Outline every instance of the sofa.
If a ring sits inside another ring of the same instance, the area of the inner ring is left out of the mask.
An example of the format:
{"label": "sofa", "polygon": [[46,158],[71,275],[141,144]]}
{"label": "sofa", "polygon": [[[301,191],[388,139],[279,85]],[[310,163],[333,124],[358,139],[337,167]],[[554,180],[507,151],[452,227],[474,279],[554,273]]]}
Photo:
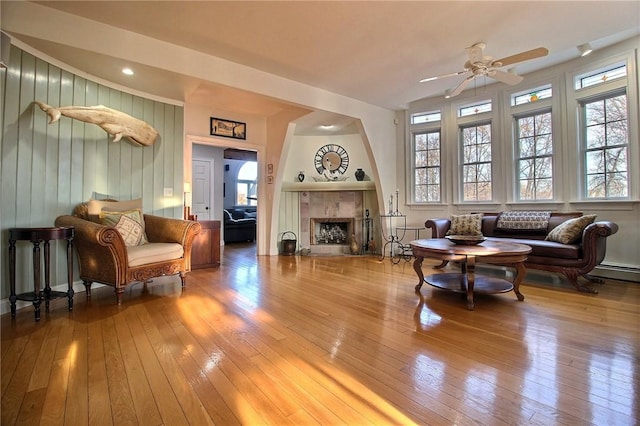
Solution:
{"label": "sofa", "polygon": [[153,278],[166,275],[179,275],[183,288],[186,284],[186,273],[191,270],[191,249],[194,238],[200,231],[201,225],[196,222],[152,215],[142,214],[142,199],[124,201],[106,200],[91,200],[75,207],[72,214],[59,216],[55,221],[55,226],[73,226],[75,230],[74,246],[78,256],[80,277],[85,286],[87,299],[91,298],[91,287],[93,282],[109,285],[115,287],[116,301],[119,306],[122,301],[122,294],[128,284],[135,282],[143,282],[145,286]]}
{"label": "sofa", "polygon": [[235,209],[224,209],[223,214],[224,222],[223,220],[224,240],[225,244],[230,243],[255,241],[256,235],[256,227],[257,219],[255,210]]}
{"label": "sofa", "polygon": [[[550,212],[546,225],[535,229],[530,229],[526,226],[505,226],[501,218],[505,212],[472,214],[467,216],[475,216],[480,226],[479,232],[489,240],[504,241],[529,245],[532,250],[525,263],[526,268],[562,273],[579,292],[597,293],[597,290],[578,281],[579,276],[597,284],[603,281],[588,274],[604,260],[606,252],[606,239],[618,231],[618,225],[609,221],[595,221],[595,215],[584,215],[579,212]],[[454,216],[450,218],[428,219],[424,226],[432,231],[432,238],[444,238],[451,230],[452,221],[463,216]],[[444,267],[447,261],[438,267]]]}

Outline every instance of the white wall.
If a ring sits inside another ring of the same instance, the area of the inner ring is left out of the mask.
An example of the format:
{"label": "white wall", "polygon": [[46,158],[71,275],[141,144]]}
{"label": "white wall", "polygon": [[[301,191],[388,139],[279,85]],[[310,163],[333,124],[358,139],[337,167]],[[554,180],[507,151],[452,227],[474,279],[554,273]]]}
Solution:
{"label": "white wall", "polygon": [[[473,211],[490,211],[540,209],[559,211],[580,211],[586,214],[597,214],[597,220],[608,220],[617,223],[621,230],[607,239],[607,253],[603,266],[596,271],[605,276],[614,276],[613,270],[621,271],[615,277],[640,281],[640,185],[640,144],[638,140],[638,124],[640,120],[638,86],[638,49],[640,38],[634,38],[614,46],[557,66],[526,75],[523,82],[514,87],[497,84],[465,91],[457,97],[447,100],[441,97],[419,100],[412,103],[402,119],[405,124],[397,148],[398,181],[404,181],[407,191],[402,194],[409,223],[421,225],[429,218],[443,217]],[[570,84],[574,73],[609,63],[613,60],[628,59],[628,84],[630,148],[629,153],[630,187],[630,199],[625,201],[582,201],[579,192],[579,148],[576,119],[577,107]],[[511,179],[514,172],[510,114],[509,93],[523,91],[549,83],[555,84],[551,108],[562,113],[554,115],[555,168],[556,199],[550,202],[514,202]],[[494,163],[493,171],[494,201],[487,203],[460,203],[457,196],[458,150],[458,133],[456,121],[457,106],[487,99],[493,100],[492,131]],[[410,199],[411,165],[411,137],[409,127],[409,120],[412,113],[433,111],[442,110],[442,162],[443,202],[426,205],[409,204],[405,201]]]}
{"label": "white wall", "polygon": [[348,181],[356,181],[354,174],[357,168],[361,168],[370,176],[365,179],[370,181],[372,168],[361,135],[337,135],[333,136],[294,136],[291,146],[287,154],[286,162],[284,166],[283,182],[298,182],[297,177],[299,171],[305,171],[305,182],[311,182],[313,177],[320,177],[315,168],[314,163],[314,158],[318,149],[327,144],[334,144],[342,146],[347,152],[349,157],[349,165],[345,175]]}

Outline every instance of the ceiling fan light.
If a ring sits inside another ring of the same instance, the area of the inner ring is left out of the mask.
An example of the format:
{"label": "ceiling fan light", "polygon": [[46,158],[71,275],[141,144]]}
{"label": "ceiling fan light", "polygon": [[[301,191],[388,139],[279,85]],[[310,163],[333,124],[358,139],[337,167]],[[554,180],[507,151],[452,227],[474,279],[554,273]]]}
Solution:
{"label": "ceiling fan light", "polygon": [[579,45],[578,48],[581,57],[583,57],[591,53],[593,50],[589,43],[584,43],[586,44]]}

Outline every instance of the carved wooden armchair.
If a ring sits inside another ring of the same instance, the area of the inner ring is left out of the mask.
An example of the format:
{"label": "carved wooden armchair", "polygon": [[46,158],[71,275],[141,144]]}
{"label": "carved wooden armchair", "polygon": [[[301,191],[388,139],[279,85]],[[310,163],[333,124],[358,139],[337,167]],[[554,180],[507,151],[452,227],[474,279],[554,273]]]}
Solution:
{"label": "carved wooden armchair", "polygon": [[[92,283],[97,282],[115,287],[117,303],[121,305],[121,296],[127,285],[133,282],[148,282],[154,277],[179,274],[183,288],[186,284],[186,273],[191,270],[191,249],[194,238],[200,231],[201,225],[196,222],[150,215],[141,213],[141,200],[116,202],[112,200],[98,201],[93,200],[76,206],[72,215],[59,216],[55,222],[56,226],[75,226],[74,246],[78,255],[80,276],[85,286],[88,300]],[[138,226],[136,220],[142,227],[142,235]]]}

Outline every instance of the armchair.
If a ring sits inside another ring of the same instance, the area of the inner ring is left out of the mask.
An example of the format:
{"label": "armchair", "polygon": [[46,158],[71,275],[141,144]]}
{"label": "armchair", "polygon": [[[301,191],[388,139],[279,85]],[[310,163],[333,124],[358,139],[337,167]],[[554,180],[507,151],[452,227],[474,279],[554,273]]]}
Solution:
{"label": "armchair", "polygon": [[[78,205],[74,210],[72,215],[59,216],[55,222],[56,226],[75,226],[74,245],[78,256],[80,277],[86,289],[87,299],[91,297],[90,290],[93,282],[109,285],[115,288],[117,304],[121,305],[121,296],[127,285],[133,282],[148,282],[154,277],[179,274],[183,288],[186,284],[186,273],[191,270],[191,249],[194,238],[200,231],[201,225],[196,222],[143,214],[143,231],[148,241],[140,245],[131,245],[115,227],[97,223],[94,215],[90,213],[90,202]],[[137,200],[122,202],[114,202],[101,208],[121,212],[130,208]]]}

